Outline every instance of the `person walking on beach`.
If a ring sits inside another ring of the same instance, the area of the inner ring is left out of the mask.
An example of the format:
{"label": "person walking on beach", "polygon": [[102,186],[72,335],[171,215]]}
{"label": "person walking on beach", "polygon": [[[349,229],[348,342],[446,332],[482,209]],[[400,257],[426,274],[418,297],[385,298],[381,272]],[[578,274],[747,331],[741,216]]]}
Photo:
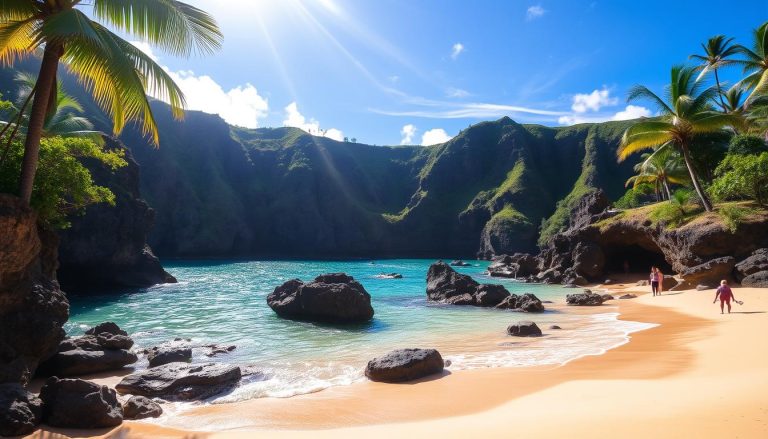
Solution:
{"label": "person walking on beach", "polygon": [[721,315],[724,313],[724,305],[727,304],[728,312],[730,315],[731,311],[731,300],[738,302],[735,298],[731,289],[728,285],[727,280],[722,280],[720,287],[717,288],[715,298],[713,301],[713,305],[717,300],[719,295],[720,300]]}
{"label": "person walking on beach", "polygon": [[651,268],[650,281],[652,289],[653,296],[661,295],[661,292],[663,288],[662,283],[663,275],[659,269],[655,266]]}

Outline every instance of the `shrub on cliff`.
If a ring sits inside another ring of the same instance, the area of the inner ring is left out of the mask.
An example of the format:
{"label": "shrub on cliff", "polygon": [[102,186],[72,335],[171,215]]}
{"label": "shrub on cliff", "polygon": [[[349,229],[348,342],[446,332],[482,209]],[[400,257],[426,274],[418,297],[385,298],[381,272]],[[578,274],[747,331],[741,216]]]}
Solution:
{"label": "shrub on cliff", "polygon": [[762,206],[768,201],[768,152],[764,152],[758,155],[751,155],[729,154],[717,168],[715,172],[717,177],[710,188],[710,192],[715,199],[720,200],[748,199],[755,200]]}
{"label": "shrub on cliff", "polygon": [[[106,150],[89,139],[75,138],[49,137],[41,141],[38,176],[33,187],[31,205],[38,213],[41,221],[53,228],[65,228],[69,226],[68,215],[80,213],[87,205],[104,202],[114,205],[115,196],[109,189],[95,184],[90,173],[81,162],[82,159],[92,159],[103,163],[114,170],[127,164],[122,150]],[[21,141],[15,141],[10,144],[0,165],[0,192],[9,193],[17,193],[24,149]]]}

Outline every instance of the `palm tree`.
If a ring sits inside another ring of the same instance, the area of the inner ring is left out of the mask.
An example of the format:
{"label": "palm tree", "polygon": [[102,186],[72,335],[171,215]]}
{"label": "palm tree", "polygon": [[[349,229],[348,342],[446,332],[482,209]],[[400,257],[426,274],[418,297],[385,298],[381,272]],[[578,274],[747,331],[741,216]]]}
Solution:
{"label": "palm tree", "polygon": [[[20,196],[25,203],[29,204],[37,166],[40,143],[47,114],[57,95],[57,70],[60,61],[66,64],[71,72],[77,76],[98,103],[112,118],[114,134],[119,134],[128,121],[140,121],[143,133],[150,136],[155,145],[159,144],[159,135],[147,94],[169,102],[177,119],[183,117],[184,96],[167,72],[146,54],[105,27],[100,22],[110,25],[118,31],[135,36],[175,55],[188,56],[194,51],[209,53],[220,47],[221,34],[214,19],[199,9],[177,0],[60,0],[0,0],[0,64],[12,65],[16,59],[42,49],[43,54],[29,117],[20,182]],[[92,6],[92,19],[79,9],[85,5]]]}
{"label": "palm tree", "polygon": [[681,66],[674,66],[671,71],[671,81],[666,90],[668,103],[646,87],[638,85],[630,90],[628,98],[630,102],[640,99],[647,99],[656,105],[660,114],[659,119],[646,119],[633,124],[624,134],[617,153],[621,162],[630,155],[641,150],[657,147],[669,143],[681,152],[694,187],[705,209],[711,212],[712,206],[701,186],[692,161],[690,150],[694,144],[696,135],[717,132],[733,124],[736,118],[713,110],[710,103],[717,91],[714,87],[705,88],[702,82],[695,79],[695,68]]}
{"label": "palm tree", "polygon": [[753,90],[747,98],[747,105],[754,99],[761,95],[768,93],[768,21],[753,31],[753,48],[751,49],[741,45],[737,45],[737,49],[746,59],[740,62],[744,67],[744,73],[749,75],[742,81],[746,84]]}
{"label": "palm tree", "polygon": [[678,184],[680,185],[688,183],[687,172],[684,162],[671,143],[667,143],[657,148],[653,153],[645,153],[641,156],[642,161],[635,165],[634,169],[638,174],[629,178],[624,186],[632,185],[634,189],[643,183],[650,184],[654,187],[657,199],[661,200],[665,199],[669,200],[672,196],[669,184]]}
{"label": "palm tree", "polygon": [[704,51],[704,55],[693,54],[688,59],[696,59],[703,63],[695,68],[701,71],[698,78],[699,80],[706,75],[709,71],[713,71],[715,76],[717,91],[722,106],[725,107],[725,102],[723,101],[721,84],[719,78],[718,69],[725,67],[734,63],[734,61],[728,58],[740,52],[739,46],[732,45],[733,38],[727,38],[723,35],[718,35],[708,39],[706,44],[702,43],[701,45]]}

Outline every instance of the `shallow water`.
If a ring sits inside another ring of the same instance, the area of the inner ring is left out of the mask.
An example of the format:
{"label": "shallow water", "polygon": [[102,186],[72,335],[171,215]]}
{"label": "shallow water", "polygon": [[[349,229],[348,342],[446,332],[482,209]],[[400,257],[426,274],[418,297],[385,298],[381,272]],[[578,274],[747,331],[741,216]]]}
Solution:
{"label": "shallow water", "polygon": [[[472,266],[455,268],[481,282],[503,283],[511,293],[532,292],[542,300],[551,300],[546,313],[536,315],[490,309],[432,304],[426,301],[426,272],[432,260],[400,260],[377,261],[221,261],[165,262],[166,268],[180,283],[118,293],[71,297],[71,316],[66,328],[70,335],[78,335],[94,324],[109,320],[116,322],[133,336],[139,349],[181,338],[189,338],[194,347],[210,343],[237,345],[236,350],[216,357],[214,361],[238,364],[258,373],[246,377],[242,385],[229,394],[218,397],[214,402],[224,402],[268,396],[283,397],[312,392],[334,385],[348,384],[361,379],[366,362],[373,357],[402,347],[435,347],[452,363],[449,369],[546,365],[560,364],[585,355],[596,355],[628,341],[628,333],[649,327],[645,324],[617,320],[616,307],[602,306],[599,312],[563,307],[565,294],[573,291],[557,286],[534,285],[484,276],[488,262],[473,262]],[[297,278],[307,281],[322,273],[345,272],[356,278],[371,295],[375,314],[373,321],[365,325],[333,326],[291,321],[277,317],[266,304],[266,296],[286,280]],[[506,326],[520,320],[535,320],[546,335],[536,339],[518,339],[506,336]],[[193,350],[195,362],[210,361],[203,348]],[[376,275],[393,272],[401,273],[404,279],[380,279]],[[561,326],[564,330],[547,330],[552,323]],[[147,365],[143,359],[138,367]]]}

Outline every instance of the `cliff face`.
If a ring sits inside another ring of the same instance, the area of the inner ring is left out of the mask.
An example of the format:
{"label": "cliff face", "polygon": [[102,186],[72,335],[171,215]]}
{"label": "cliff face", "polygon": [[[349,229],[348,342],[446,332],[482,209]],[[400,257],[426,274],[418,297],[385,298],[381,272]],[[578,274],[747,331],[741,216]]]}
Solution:
{"label": "cliff face", "polygon": [[30,209],[23,207],[19,199],[10,195],[0,194],[0,273],[0,383],[11,382],[26,384],[33,374],[39,362],[51,356],[64,336],[63,325],[68,319],[69,305],[56,280],[57,252],[57,237],[51,233],[38,228],[36,216]]}
{"label": "cliff face", "polygon": [[128,149],[114,140],[109,140],[106,147],[125,149],[128,166],[115,171],[96,161],[85,161],[95,182],[110,189],[116,196],[116,206],[96,205],[88,207],[83,215],[72,217],[72,227],[60,232],[59,256],[61,263],[58,272],[59,282],[64,290],[73,291],[121,287],[143,287],[175,281],[163,268],[146,241],[153,224],[155,213],[141,197],[139,189],[139,167]]}

